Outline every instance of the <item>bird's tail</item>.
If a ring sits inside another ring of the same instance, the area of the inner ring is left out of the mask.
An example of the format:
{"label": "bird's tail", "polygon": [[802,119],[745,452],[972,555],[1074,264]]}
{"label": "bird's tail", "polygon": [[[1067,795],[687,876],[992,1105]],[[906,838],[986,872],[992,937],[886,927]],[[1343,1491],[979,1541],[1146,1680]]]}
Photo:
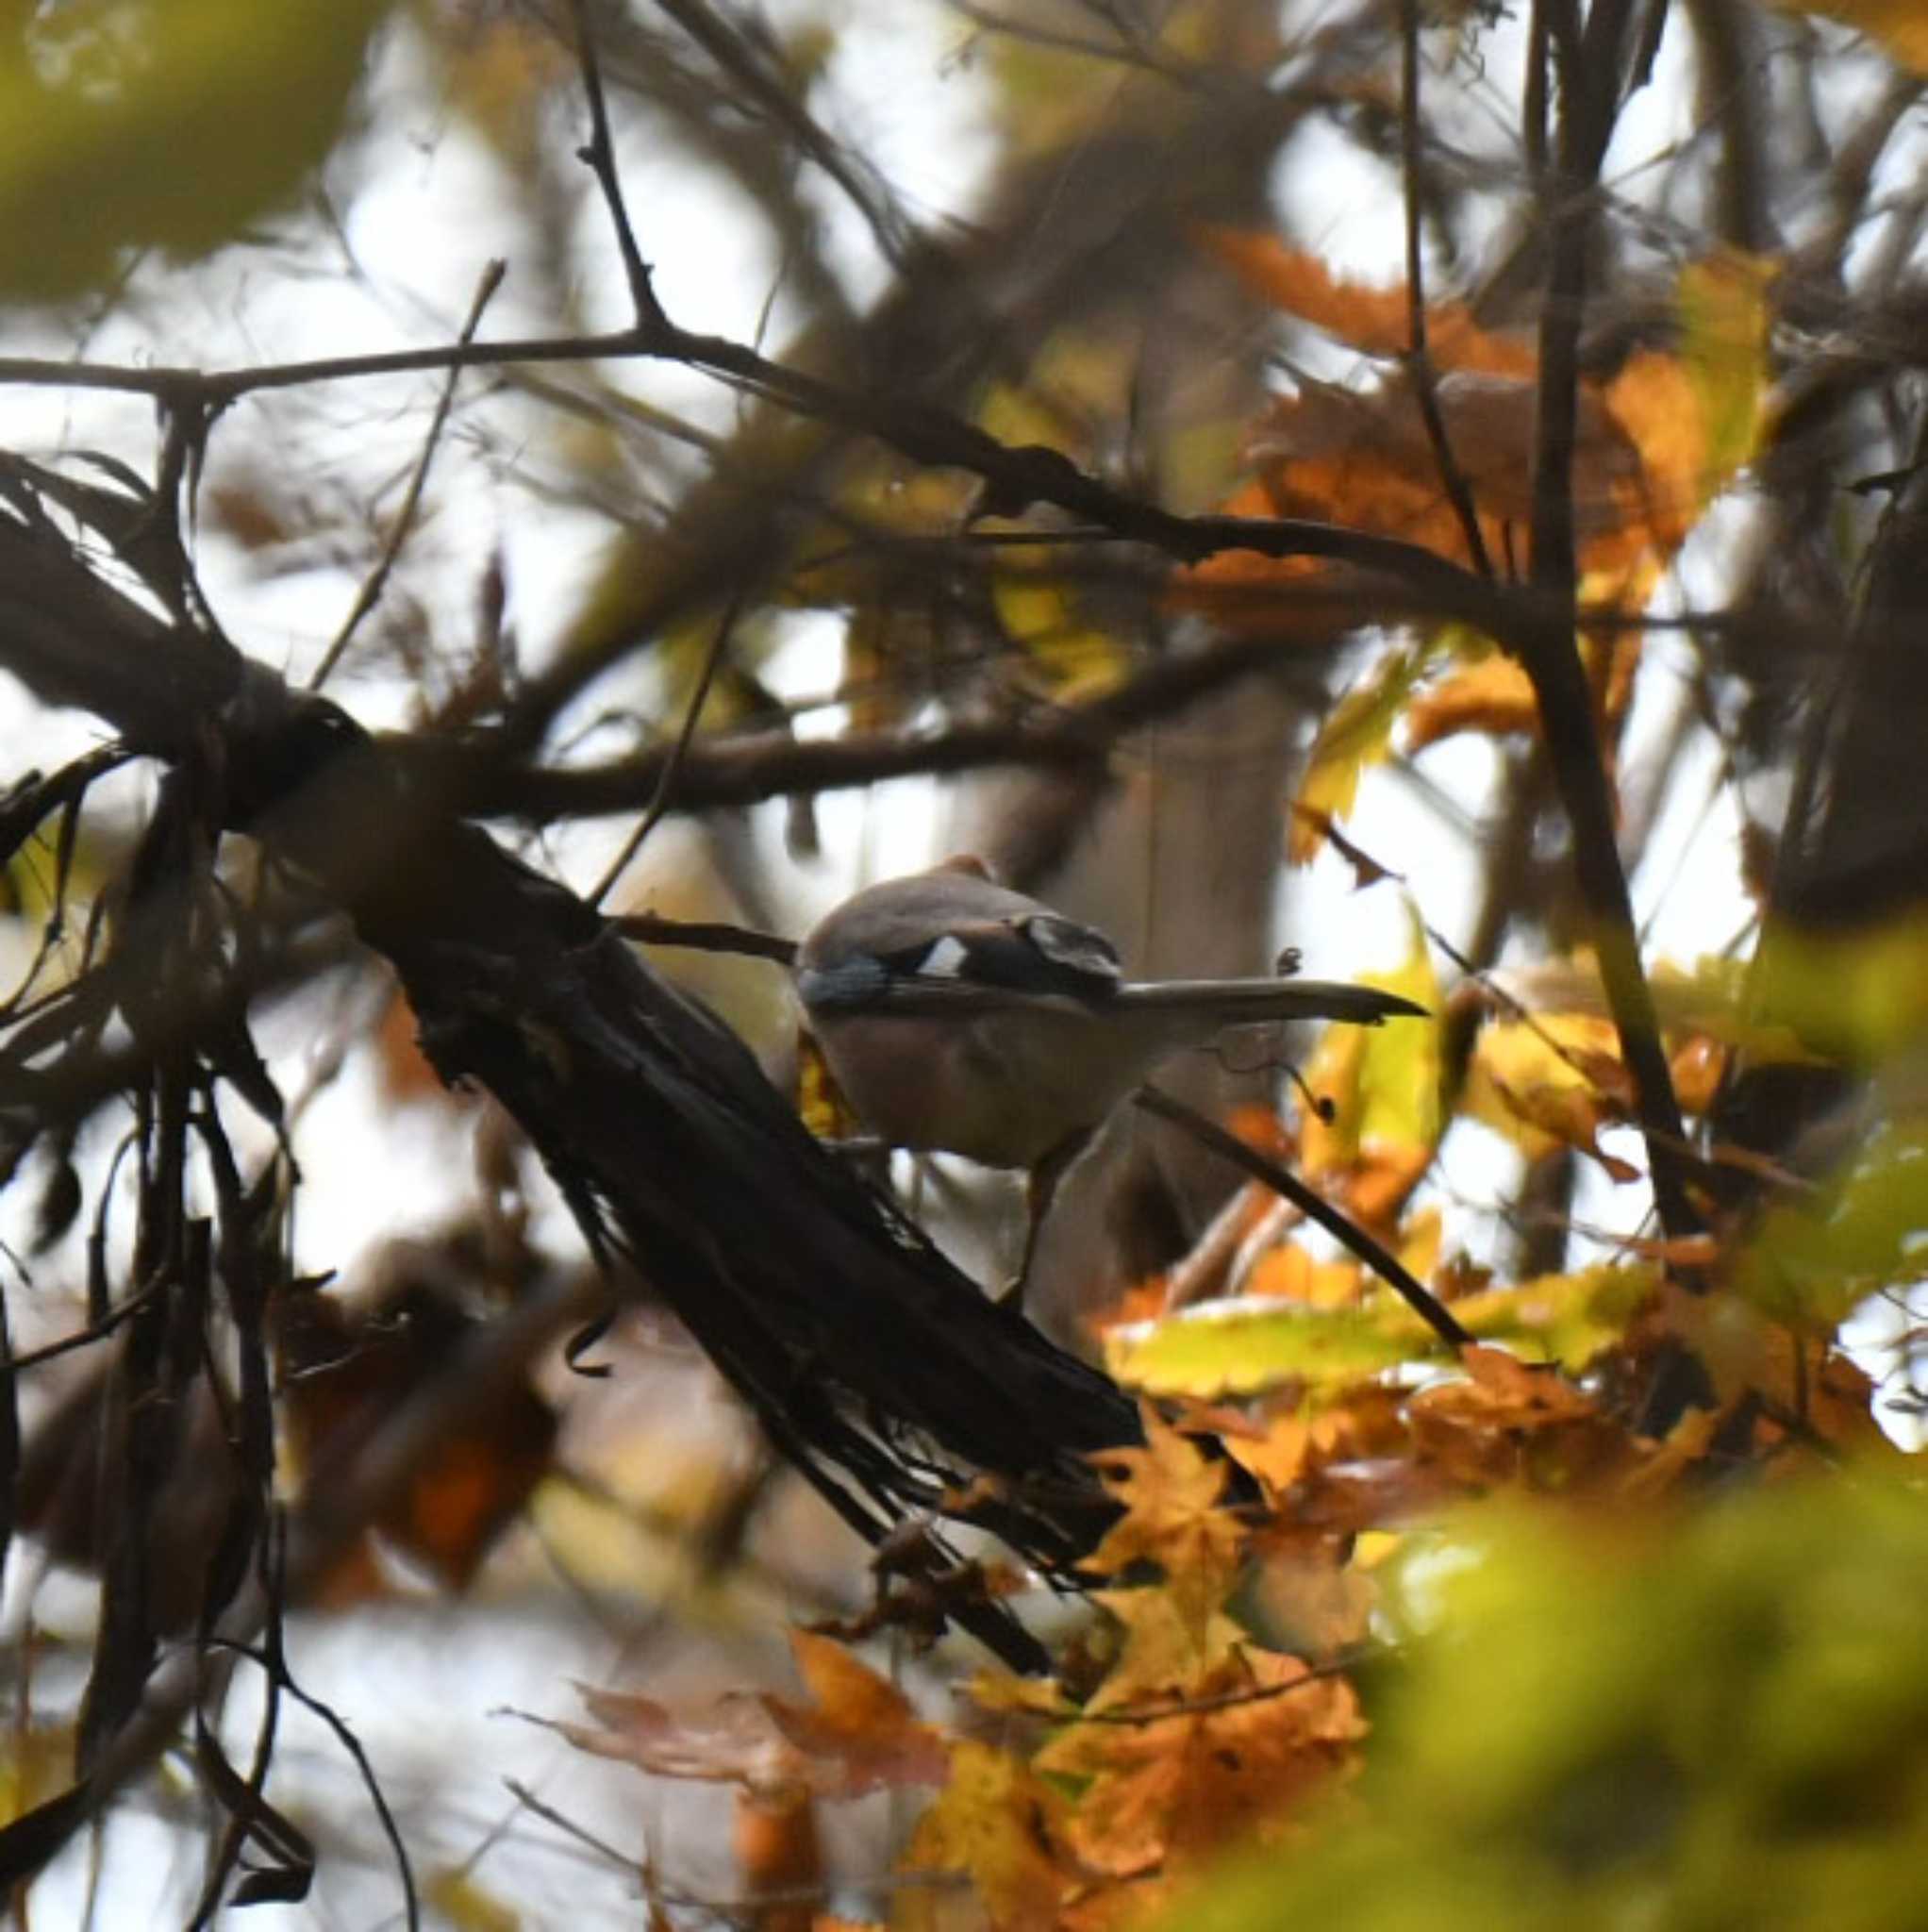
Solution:
{"label": "bird's tail", "polygon": [[1127,984],[1107,1003],[1145,1013],[1188,1014],[1220,1026],[1309,1019],[1328,1019],[1372,1025],[1391,1017],[1426,1017],[1427,1009],[1400,995],[1364,985],[1319,980],[1252,978],[1237,980],[1175,980]]}

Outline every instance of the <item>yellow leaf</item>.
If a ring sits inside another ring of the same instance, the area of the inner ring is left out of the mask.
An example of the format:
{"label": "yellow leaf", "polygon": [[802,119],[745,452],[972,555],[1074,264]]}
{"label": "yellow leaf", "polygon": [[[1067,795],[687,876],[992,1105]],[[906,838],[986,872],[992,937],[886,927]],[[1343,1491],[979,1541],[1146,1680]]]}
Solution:
{"label": "yellow leaf", "polygon": [[430,1875],[423,1887],[424,1901],[458,1932],[519,1932],[522,1917],[487,1891],[466,1871],[452,1868]]}
{"label": "yellow leaf", "polygon": [[992,589],[993,602],[1008,636],[1041,673],[1047,693],[1059,701],[1091,698],[1118,685],[1126,674],[1126,653],[1117,639],[1084,620],[1075,593],[1062,582],[1050,579],[1041,572],[1007,567],[997,575]]}
{"label": "yellow leaf", "polygon": [[1288,830],[1288,854],[1294,865],[1309,862],[1324,843],[1324,824],[1329,820],[1342,821],[1351,810],[1364,768],[1388,757],[1394,725],[1432,654],[1423,650],[1396,653],[1382,663],[1371,678],[1345,694],[1328,714],[1314,744]]}
{"label": "yellow leaf", "polygon": [[1305,1071],[1306,1086],[1332,1108],[1330,1121],[1307,1109],[1301,1141],[1305,1174],[1318,1180],[1344,1180],[1348,1203],[1360,1217],[1384,1224],[1429,1165],[1440,1132],[1440,995],[1422,923],[1410,905],[1411,942],[1405,960],[1393,973],[1364,975],[1368,982],[1413,999],[1431,1015],[1375,1028],[1329,1026]]}
{"label": "yellow leaf", "polygon": [[1683,324],[1682,357],[1698,400],[1705,447],[1702,485],[1703,498],[1710,497],[1754,457],[1759,441],[1769,381],[1770,287],[1779,269],[1771,260],[1733,251],[1690,263],[1682,271],[1676,297]]}
{"label": "yellow leaf", "polygon": [[1463,1100],[1464,1111],[1508,1138],[1531,1159],[1539,1159],[1564,1143],[1594,1152],[1593,1134],[1617,1106],[1624,1075],[1603,1092],[1591,1075],[1609,1061],[1617,1068],[1618,1034],[1608,1018],[1588,1013],[1556,1013],[1488,1022],[1479,1035]]}
{"label": "yellow leaf", "polygon": [[[951,1746],[949,1783],[912,1832],[902,1861],[906,1870],[968,1872],[995,1925],[1020,1928],[1053,1926],[1068,1882],[1047,1847],[1046,1830],[1063,1808],[1047,1786],[1019,1760],[986,1744],[960,1740]],[[939,1892],[911,1888],[904,1893],[893,1922],[909,1932],[938,1932],[947,1923]]]}

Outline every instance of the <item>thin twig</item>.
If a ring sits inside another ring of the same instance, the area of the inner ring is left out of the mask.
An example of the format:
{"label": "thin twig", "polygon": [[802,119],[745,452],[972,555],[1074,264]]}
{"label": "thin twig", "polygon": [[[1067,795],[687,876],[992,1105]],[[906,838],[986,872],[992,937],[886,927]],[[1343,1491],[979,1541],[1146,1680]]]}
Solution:
{"label": "thin twig", "polygon": [[764,959],[787,966],[793,962],[798,943],[781,936],[722,922],[688,922],[650,913],[628,913],[612,917],[610,924],[628,938],[646,943],[739,955]]}
{"label": "thin twig", "polygon": [[[375,565],[363,583],[355,603],[310,679],[308,690],[320,691],[341,660],[363,619],[375,608],[417,517],[432,463],[450,415],[460,375],[459,367],[450,366],[405,497]],[[498,258],[487,263],[457,341],[464,345],[472,343],[487,307],[507,275],[507,263]]]}
{"label": "thin twig", "polygon": [[1149,1083],[1133,1094],[1134,1105],[1186,1130],[1210,1149],[1283,1195],[1362,1260],[1406,1302],[1416,1314],[1454,1352],[1476,1345],[1476,1338],[1380,1242],[1296,1176],[1234,1137],[1208,1118]]}
{"label": "thin twig", "polygon": [[1703,1224],[1687,1189],[1687,1167],[1678,1155],[1685,1132],[1640,954],[1628,887],[1617,845],[1615,808],[1575,631],[1577,567],[1572,490],[1580,377],[1579,341],[1597,225],[1600,167],[1615,119],[1631,0],[1597,0],[1581,29],[1575,0],[1547,0],[1547,19],[1561,85],[1556,159],[1544,183],[1542,201],[1551,239],[1551,263],[1541,322],[1532,514],[1532,583],[1537,593],[1517,639],[1511,641],[1533,685],[1550,760],[1572,837],[1573,861],[1623,1059],[1635,1083],[1637,1113],[1661,1222],[1671,1239],[1698,1232]]}
{"label": "thin twig", "polygon": [[113,1307],[105,1319],[39,1347],[11,1357],[8,1364],[8,1373],[16,1374],[108,1338],[131,1317],[152,1302],[166,1284],[157,1279]]}
{"label": "thin twig", "polygon": [[670,808],[677,779],[743,605],[745,592],[740,590],[730,600],[713,634],[677,738],[661,770],[657,788],[645,813],[586,902],[593,908],[600,906]]}
{"label": "thin twig", "polygon": [[1408,302],[1409,345],[1405,364],[1441,482],[1458,519],[1473,566],[1484,579],[1496,575],[1484,539],[1469,482],[1454,455],[1439,405],[1428,349],[1420,186],[1421,160],[1420,108],[1421,50],[1418,0],[1401,0],[1403,75],[1401,115]]}
{"label": "thin twig", "polygon": [[581,76],[591,123],[590,141],[578,151],[578,157],[593,173],[609,214],[631,300],[636,328],[641,332],[669,327],[669,321],[654,291],[651,271],[641,255],[623,197],[615,158],[599,60],[588,15],[588,0],[572,0]]}
{"label": "thin twig", "polygon": [[1356,1668],[1371,1647],[1361,1646],[1351,1655],[1316,1665],[1307,1665],[1304,1674],[1288,1682],[1254,1686],[1211,1696],[1177,1700],[1164,1707],[1079,1712],[1073,1722],[1130,1727],[1147,1727],[1171,1719],[1207,1715],[1278,1699],[1313,1685],[1343,1675]]}
{"label": "thin twig", "polygon": [[460,343],[208,372],[178,367],[66,363],[28,358],[0,358],[0,384],[118,391],[166,399],[186,391],[222,402],[259,391],[441,369],[643,358],[692,366],[809,417],[878,439],[915,463],[965,470],[986,482],[982,513],[1015,516],[1035,504],[1049,505],[1181,562],[1194,563],[1231,549],[1274,558],[1317,557],[1391,577],[1427,592],[1437,614],[1460,617],[1505,641],[1521,617],[1473,574],[1421,544],[1311,519],[1180,514],[1111,488],[1048,444],[1007,445],[967,419],[921,399],[853,390],[771,360],[740,342],[664,326],[487,343]]}
{"label": "thin twig", "polygon": [[248,1658],[277,1681],[279,1688],[332,1731],[341,1746],[355,1764],[394,1860],[404,1894],[404,1913],[409,1932],[418,1932],[421,1923],[420,1905],[408,1853],[398,1823],[367,1752],[352,1728],[329,1704],[303,1689],[287,1671],[285,1660],[277,1662],[268,1650],[244,1641],[216,1638],[210,1640],[210,1645]]}
{"label": "thin twig", "polygon": [[[749,1922],[773,1907],[793,1905],[822,1905],[829,1895],[830,1887],[821,1883],[759,1889],[740,1899],[719,1899],[665,1890],[658,1891],[659,1902],[734,1923]],[[525,1783],[505,1776],[503,1783],[519,1804],[591,1852],[633,1873],[642,1869],[638,1859],[615,1847],[535,1796]],[[958,1870],[907,1870],[847,1881],[853,1888],[883,1895],[906,1890],[963,1890],[972,1884],[971,1874]]]}

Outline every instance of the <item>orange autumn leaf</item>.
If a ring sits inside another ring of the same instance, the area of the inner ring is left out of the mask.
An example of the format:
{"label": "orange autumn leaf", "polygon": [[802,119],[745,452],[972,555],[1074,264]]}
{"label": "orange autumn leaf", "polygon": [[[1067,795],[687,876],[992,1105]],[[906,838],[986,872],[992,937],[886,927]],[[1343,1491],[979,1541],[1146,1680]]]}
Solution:
{"label": "orange autumn leaf", "polygon": [[1705,1034],[1691,1034],[1670,1054],[1670,1075],[1676,1098],[1685,1115],[1703,1116],[1710,1110],[1721,1089],[1729,1058],[1728,1048]]}
{"label": "orange autumn leaf", "polygon": [[[1459,547],[1456,517],[1439,486],[1438,459],[1419,391],[1406,372],[1398,369],[1371,388],[1355,389],[1297,375],[1295,394],[1277,399],[1246,441],[1248,461],[1264,475],[1274,497],[1298,496],[1336,512],[1353,507],[1361,516],[1338,518],[1446,548]],[[1450,453],[1485,523],[1490,547],[1504,541],[1506,526],[1531,523],[1538,385],[1528,377],[1455,371],[1436,379],[1434,400]],[[1622,423],[1594,389],[1580,393],[1575,432],[1573,482],[1576,532],[1585,539],[1607,536],[1622,525],[1640,481],[1641,455]],[[1444,516],[1454,523],[1452,540],[1441,545],[1428,534]],[[1394,492],[1388,504],[1372,495],[1376,488]]]}
{"label": "orange autumn leaf", "polygon": [[792,1786],[771,1790],[740,1786],[735,1793],[731,1835],[732,1849],[746,1892],[789,1892],[795,1897],[772,1903],[756,1915],[756,1932],[812,1932],[816,1918],[806,1899],[824,1886],[824,1873],[816,1799],[807,1790]]}
{"label": "orange autumn leaf", "polygon": [[[1277,400],[1247,442],[1255,477],[1224,508],[1238,514],[1312,518],[1418,543],[1470,566],[1476,559],[1444,478],[1455,470],[1471,496],[1487,557],[1511,567],[1533,519],[1538,403],[1536,352],[1526,341],[1480,330],[1462,303],[1436,302],[1426,311],[1434,408],[1452,469],[1447,471],[1409,368],[1410,319],[1404,288],[1372,288],[1336,277],[1318,258],[1271,238],[1212,228],[1203,244],[1271,302],[1367,354],[1398,364],[1357,389],[1298,375],[1294,393]],[[1588,599],[1638,605],[1711,500],[1756,450],[1766,411],[1769,263],[1727,252],[1687,266],[1675,291],[1681,338],[1677,351],[1640,350],[1604,385],[1583,383],[1577,401],[1571,482],[1581,568]],[[1302,577],[1321,567],[1305,558],[1271,561],[1251,553],[1224,553],[1184,574],[1192,601]],[[1236,598],[1213,606],[1222,623],[1241,622]]]}
{"label": "orange autumn leaf", "polygon": [[1472,731],[1492,735],[1536,731],[1538,721],[1537,702],[1524,668],[1515,659],[1495,654],[1461,669],[1418,694],[1407,708],[1405,722],[1406,747],[1410,753],[1462,732]]}
{"label": "orange autumn leaf", "polygon": [[1442,1383],[1415,1395],[1406,1411],[1415,1456],[1436,1472],[1479,1489],[1500,1481],[1522,1481],[1532,1486],[1559,1491],[1601,1472],[1623,1467],[1634,1454],[1628,1433],[1554,1369],[1527,1364],[1499,1349],[1475,1345],[1461,1352],[1465,1378]]}
{"label": "orange autumn leaf", "polygon": [[1352,1560],[1356,1540],[1346,1536],[1330,1535],[1317,1538],[1298,1537],[1271,1554],[1256,1574],[1249,1597],[1268,1628],[1287,1649],[1312,1656],[1332,1657],[1371,1641],[1372,1613],[1381,1601],[1378,1584],[1364,1566]]}
{"label": "orange autumn leaf", "polygon": [[[1410,318],[1404,287],[1381,288],[1336,277],[1317,256],[1289,246],[1276,237],[1221,227],[1201,228],[1200,243],[1264,299],[1367,352],[1388,357],[1404,356],[1410,347]],[[1532,376],[1537,359],[1530,342],[1482,329],[1465,304],[1446,301],[1428,305],[1428,352],[1438,371],[1465,370],[1514,376]]]}
{"label": "orange autumn leaf", "polygon": [[1247,1294],[1289,1300],[1319,1307],[1349,1307],[1358,1299],[1364,1279],[1361,1264],[1351,1260],[1317,1260],[1302,1243],[1288,1241],[1274,1245],[1258,1257],[1243,1283]]}

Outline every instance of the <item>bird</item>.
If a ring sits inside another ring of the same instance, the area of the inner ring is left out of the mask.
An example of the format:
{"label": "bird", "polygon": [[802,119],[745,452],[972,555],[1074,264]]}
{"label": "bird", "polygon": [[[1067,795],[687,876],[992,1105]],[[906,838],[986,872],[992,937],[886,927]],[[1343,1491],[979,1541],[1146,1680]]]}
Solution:
{"label": "bird", "polygon": [[1106,935],[999,882],[981,859],[962,855],[926,871],[868,886],[830,911],[802,941],[793,965],[798,999],[831,1073],[863,1125],[889,1147],[960,1155],[985,1165],[1027,1172],[1028,1225],[1022,1258],[1006,1295],[1018,1302],[1054,1192],[1110,1114],[1170,1055],[1237,1026],[1316,1018],[1370,1025],[1426,1010],[1398,994],[1364,985],[1282,977],[1126,981],[1118,948]]}

